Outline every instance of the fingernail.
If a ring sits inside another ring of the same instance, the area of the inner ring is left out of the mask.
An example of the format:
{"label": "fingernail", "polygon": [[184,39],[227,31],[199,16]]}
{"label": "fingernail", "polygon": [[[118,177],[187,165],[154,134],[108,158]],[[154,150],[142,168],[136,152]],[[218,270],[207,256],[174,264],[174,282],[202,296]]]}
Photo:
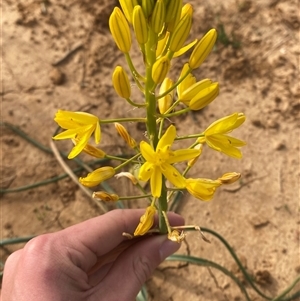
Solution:
{"label": "fingernail", "polygon": [[166,236],[164,241],[163,241],[159,250],[161,261],[162,261],[167,257],[171,255],[177,251],[180,248],[181,244],[176,242],[169,240]]}

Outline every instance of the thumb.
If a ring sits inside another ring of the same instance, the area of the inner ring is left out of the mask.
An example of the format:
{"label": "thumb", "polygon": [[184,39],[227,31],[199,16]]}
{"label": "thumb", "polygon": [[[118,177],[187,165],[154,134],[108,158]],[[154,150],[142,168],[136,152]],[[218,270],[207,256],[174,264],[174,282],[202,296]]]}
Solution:
{"label": "thumb", "polygon": [[[167,257],[175,252],[180,248],[180,244],[169,240],[166,235],[159,235],[143,239],[124,251],[117,259],[114,263],[109,272],[103,280],[100,285],[101,286],[100,290],[109,291],[109,298],[104,300],[134,300],[146,280],[150,277],[157,266]],[[113,290],[108,290],[107,288],[111,288]]]}

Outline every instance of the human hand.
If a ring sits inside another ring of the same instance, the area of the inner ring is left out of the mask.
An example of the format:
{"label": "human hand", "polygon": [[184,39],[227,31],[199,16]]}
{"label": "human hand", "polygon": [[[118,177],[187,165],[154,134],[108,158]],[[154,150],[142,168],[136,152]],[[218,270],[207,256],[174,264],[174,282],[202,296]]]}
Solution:
{"label": "human hand", "polygon": [[[179,249],[180,244],[169,241],[165,235],[156,235],[129,240],[121,236],[123,232],[133,233],[144,210],[138,209],[127,209],[125,210],[113,210],[101,216],[91,219],[58,232],[39,236],[28,242],[23,249],[17,251],[10,255],[5,265],[2,290],[1,301],[82,301],[104,300],[109,301],[133,301],[145,281],[149,278],[156,267],[167,257]],[[168,215],[171,225],[182,225],[184,221],[182,217],[172,213]]]}

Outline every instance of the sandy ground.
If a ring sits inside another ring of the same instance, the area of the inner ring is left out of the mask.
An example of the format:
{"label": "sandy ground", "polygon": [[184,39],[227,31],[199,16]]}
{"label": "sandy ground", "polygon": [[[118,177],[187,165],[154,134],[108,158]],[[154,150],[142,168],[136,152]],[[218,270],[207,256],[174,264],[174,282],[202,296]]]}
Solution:
{"label": "sandy ground", "polygon": [[[299,194],[299,54],[299,4],[296,0],[224,1],[194,1],[194,23],[191,38],[200,37],[211,27],[218,28],[220,38],[215,50],[195,74],[198,80],[207,77],[220,82],[221,89],[220,96],[203,111],[177,119],[176,125],[181,133],[201,131],[215,120],[236,111],[244,112],[247,117],[246,124],[234,134],[247,142],[242,160],[236,160],[205,149],[197,169],[193,170],[192,176],[213,178],[228,171],[236,171],[242,173],[242,181],[231,186],[219,189],[213,201],[206,204],[187,195],[182,198],[179,208],[187,223],[209,228],[221,234],[233,247],[262,291],[271,296],[278,294],[300,273],[299,244],[300,237]],[[118,64],[125,65],[125,61],[114,45],[108,29],[108,17],[116,3],[112,1],[69,1],[63,5],[61,1],[5,0],[1,3],[3,44],[2,57],[1,117],[3,121],[14,125],[47,147],[56,128],[53,117],[57,109],[84,110],[105,117],[137,116],[137,112],[116,95],[111,84],[112,69]],[[55,231],[102,213],[69,178],[22,192],[1,194],[1,238],[21,237]],[[150,300],[175,300],[245,300],[243,295],[231,280],[216,270],[190,265],[183,266],[176,263],[164,263],[147,283]],[[4,190],[38,182],[62,174],[63,170],[53,155],[42,151],[23,139],[8,127],[1,126],[1,185]],[[212,260],[240,275],[227,251],[215,238],[208,235],[212,243],[208,244],[199,239],[196,233],[190,233],[179,252]],[[117,140],[113,127],[103,127],[104,137],[102,147],[108,151],[122,152],[125,144]],[[23,246],[19,244],[0,249],[2,261],[13,251]],[[143,132],[133,124],[131,131],[138,140]],[[60,142],[55,144],[60,150],[68,151],[71,144]],[[247,285],[252,300],[263,300]],[[173,69],[175,75],[186,58],[182,58]],[[129,189],[123,184],[121,193]],[[73,162],[67,162],[73,168],[77,165]]]}

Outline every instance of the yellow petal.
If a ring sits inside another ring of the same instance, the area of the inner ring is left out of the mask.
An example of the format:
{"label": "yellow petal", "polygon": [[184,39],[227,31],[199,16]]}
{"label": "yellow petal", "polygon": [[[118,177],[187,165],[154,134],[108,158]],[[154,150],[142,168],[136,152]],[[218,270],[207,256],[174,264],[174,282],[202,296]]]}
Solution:
{"label": "yellow petal", "polygon": [[[224,135],[213,135],[206,138],[206,142],[208,146],[229,156],[240,159],[242,156],[241,151],[237,148],[236,147],[231,145],[228,140]],[[221,137],[221,136],[223,136],[222,140]]]}
{"label": "yellow petal", "polygon": [[140,150],[142,154],[142,155],[145,159],[145,160],[150,162],[154,162],[155,158],[155,153],[153,149],[147,142],[143,141],[141,141],[140,144]]}
{"label": "yellow petal", "polygon": [[95,124],[98,120],[98,118],[96,116],[89,113],[83,112],[75,112],[69,111],[59,110],[56,115],[54,119],[55,120],[56,118],[60,120],[69,120],[77,123],[82,125]]}
{"label": "yellow petal", "polygon": [[156,208],[153,206],[148,206],[145,213],[141,216],[140,221],[134,233],[134,236],[138,236],[146,234],[151,228],[154,222],[154,216],[156,212]]}
{"label": "yellow petal", "polygon": [[152,176],[151,174],[150,184],[151,188],[151,192],[154,198],[155,197],[160,197],[161,193],[162,185],[162,174],[159,167],[155,166],[154,165]]}
{"label": "yellow petal", "polygon": [[154,168],[152,163],[146,162],[141,166],[141,167],[139,171],[139,180],[144,181],[146,181],[145,182],[149,180],[153,172]]}
{"label": "yellow petal", "polygon": [[195,40],[183,47],[179,50],[175,52],[174,57],[173,55],[174,59],[176,57],[178,57],[184,54],[185,53],[195,45],[198,41],[196,38]]}
{"label": "yellow petal", "polygon": [[175,187],[180,188],[184,188],[185,186],[185,180],[184,178],[179,172],[176,168],[169,164],[165,163],[161,165],[161,171],[163,174]]}
{"label": "yellow petal", "polygon": [[157,150],[166,148],[164,147],[166,146],[171,146],[173,143],[176,137],[176,130],[175,126],[171,125],[169,127],[159,141],[157,145]]}
{"label": "yellow petal", "polygon": [[167,162],[170,164],[171,164],[183,161],[190,160],[200,155],[201,153],[201,151],[196,149],[180,149],[182,150],[177,150],[172,152],[172,157],[169,158]]}
{"label": "yellow petal", "polygon": [[101,130],[99,122],[97,120],[96,126],[95,133],[94,131],[95,139],[96,144],[99,144],[101,139]]}

